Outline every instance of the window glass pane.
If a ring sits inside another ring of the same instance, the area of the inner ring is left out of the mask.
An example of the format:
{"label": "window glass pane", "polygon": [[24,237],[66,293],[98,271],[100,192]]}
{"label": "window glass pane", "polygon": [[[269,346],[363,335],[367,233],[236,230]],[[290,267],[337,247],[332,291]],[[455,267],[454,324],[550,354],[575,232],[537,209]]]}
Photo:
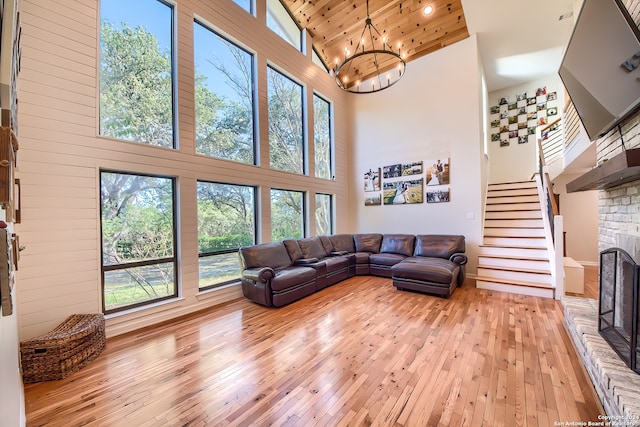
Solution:
{"label": "window glass pane", "polygon": [[316,194],[316,235],[328,235],[333,234],[332,205],[332,196],[325,194]]}
{"label": "window glass pane", "polygon": [[205,182],[197,182],[198,203],[198,232],[200,288],[211,287],[240,279],[240,269],[237,251],[239,247],[254,244],[256,232],[255,225],[255,187]]}
{"label": "window glass pane", "polygon": [[255,164],[254,134],[253,56],[197,22],[194,25],[195,100],[196,132],[196,153],[249,164]]}
{"label": "window glass pane", "polygon": [[104,272],[104,301],[105,311],[110,312],[120,309],[169,297],[176,296],[174,263],[170,262],[138,267],[128,268]]}
{"label": "window glass pane", "polygon": [[279,0],[267,0],[267,27],[269,28],[293,46],[300,51],[302,51],[301,34],[301,30],[285,8]]}
{"label": "window glass pane", "polygon": [[329,71],[328,69],[317,53],[315,49],[312,49],[312,61],[326,72],[328,73]]}
{"label": "window glass pane", "polygon": [[331,130],[331,110],[329,102],[314,94],[314,140],[315,162],[315,176],[319,178],[330,179],[333,174],[331,160],[332,143]]}
{"label": "window glass pane", "polygon": [[101,172],[101,219],[102,241],[102,261],[104,276],[104,305],[107,312],[119,308],[177,295],[177,289],[175,283],[174,180],[169,178],[107,172]]}
{"label": "window glass pane", "polygon": [[174,147],[174,141],[172,45],[173,8],[166,3],[156,0],[101,0],[100,75],[100,134],[106,136],[164,147]]}
{"label": "window glass pane", "polygon": [[305,234],[305,227],[304,220],[305,216],[304,209],[304,193],[296,191],[279,190],[271,189],[271,217],[272,241],[279,241],[288,238],[302,238]]}
{"label": "window glass pane", "polygon": [[239,5],[248,12],[251,13],[253,13],[252,8],[252,1],[250,0],[234,0],[235,3]]}
{"label": "window glass pane", "polygon": [[304,146],[303,123],[303,87],[269,67],[268,72],[268,119],[269,133],[270,167],[273,169],[300,174],[304,174]]}

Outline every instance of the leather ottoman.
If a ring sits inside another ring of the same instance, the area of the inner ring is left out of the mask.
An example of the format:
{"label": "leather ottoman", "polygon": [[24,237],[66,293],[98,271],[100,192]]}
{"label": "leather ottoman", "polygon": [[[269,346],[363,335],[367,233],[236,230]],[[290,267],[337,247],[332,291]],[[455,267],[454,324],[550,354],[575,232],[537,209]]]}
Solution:
{"label": "leather ottoman", "polygon": [[438,295],[438,296],[447,297],[451,295],[457,286],[457,279],[459,272],[460,266],[449,260],[438,258],[426,258],[420,259],[412,258],[408,258],[401,262],[391,267],[393,285],[399,290],[405,289]]}

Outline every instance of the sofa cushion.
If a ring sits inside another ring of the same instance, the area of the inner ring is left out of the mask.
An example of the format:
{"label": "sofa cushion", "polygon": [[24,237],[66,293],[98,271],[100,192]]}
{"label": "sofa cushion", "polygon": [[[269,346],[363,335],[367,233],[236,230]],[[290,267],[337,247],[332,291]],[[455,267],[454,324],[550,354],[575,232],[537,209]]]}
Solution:
{"label": "sofa cushion", "polygon": [[398,254],[406,256],[412,256],[414,251],[415,235],[399,234],[385,234],[382,240],[380,251],[382,253],[389,253]]}
{"label": "sofa cushion", "polygon": [[291,260],[294,262],[304,257],[296,239],[287,239],[283,241],[283,243],[287,250]]}
{"label": "sofa cushion", "polygon": [[414,255],[424,257],[433,257],[449,259],[452,254],[459,252],[465,252],[465,241],[464,236],[446,235],[418,235],[416,238],[415,250]]}
{"label": "sofa cushion", "polygon": [[440,284],[447,286],[452,283],[458,274],[460,267],[454,263],[448,260],[440,258],[433,258],[423,261],[408,258],[408,259],[391,267],[392,277],[397,278],[417,280],[433,283]]}
{"label": "sofa cushion", "polygon": [[275,242],[271,243],[260,244],[253,246],[243,247],[239,250],[242,257],[244,268],[266,267],[270,267],[277,270],[290,266],[292,262],[288,252],[283,242]]}
{"label": "sofa cushion", "polygon": [[334,251],[339,252],[343,252],[354,253],[356,252],[354,242],[353,236],[350,234],[341,234],[329,236],[329,240],[330,240],[334,247]]}
{"label": "sofa cushion", "polygon": [[390,253],[380,253],[376,254],[370,254],[369,259],[370,264],[374,265],[375,264],[380,265],[391,266],[397,264],[407,258],[403,255]]}
{"label": "sofa cushion", "polygon": [[369,263],[369,259],[370,253],[368,252],[356,252],[355,255],[356,260],[356,264],[367,264]]}
{"label": "sofa cushion", "polygon": [[318,236],[327,254],[330,254],[335,251],[335,249],[332,243],[329,238],[329,236],[323,236]]}
{"label": "sofa cushion", "polygon": [[321,241],[318,237],[309,237],[311,238],[298,239],[297,242],[300,249],[304,258],[315,258],[322,259],[328,255]]}
{"label": "sofa cushion", "polygon": [[353,236],[355,245],[355,252],[366,252],[375,253],[379,252],[380,246],[382,239],[382,234],[357,234]]}
{"label": "sofa cushion", "polygon": [[287,268],[277,271],[275,276],[271,280],[271,289],[274,291],[281,291],[293,287],[298,286],[311,281],[314,281],[316,277],[316,273],[315,269],[308,267],[298,266]]}

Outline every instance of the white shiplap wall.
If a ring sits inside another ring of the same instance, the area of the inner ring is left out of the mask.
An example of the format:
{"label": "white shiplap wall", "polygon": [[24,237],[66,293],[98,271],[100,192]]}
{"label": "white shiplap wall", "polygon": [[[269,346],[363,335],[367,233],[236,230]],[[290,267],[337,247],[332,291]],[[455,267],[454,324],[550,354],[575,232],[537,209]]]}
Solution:
{"label": "white shiplap wall", "polygon": [[[311,61],[311,53],[303,55],[267,28],[265,0],[257,0],[257,17],[251,16],[230,0],[176,0],[179,151],[125,142],[98,136],[98,108],[99,2],[95,0],[21,0],[22,38],[22,65],[19,87],[20,115],[20,145],[18,171],[22,186],[22,223],[16,227],[23,247],[17,280],[20,338],[24,339],[49,331],[71,314],[99,312],[101,307],[100,270],[99,173],[100,168],[176,176],[179,184],[179,242],[181,299],[107,319],[107,335],[112,336],[208,307],[241,296],[238,285],[200,295],[198,287],[196,180],[200,179],[260,186],[260,232],[261,241],[268,241],[270,236],[269,193],[271,187],[308,191],[309,233],[315,234],[315,191],[335,195],[337,232],[347,232],[348,175],[349,151],[348,147],[349,99],[337,87],[332,78]],[[259,146],[261,166],[249,166],[195,155],[193,92],[193,21],[196,16],[255,52],[257,61]],[[309,177],[268,170],[268,152],[266,64],[270,64],[293,76],[304,85],[307,98]],[[312,94],[315,90],[333,102],[336,180],[330,181],[313,178]],[[306,36],[307,46],[311,46],[310,36]]]}

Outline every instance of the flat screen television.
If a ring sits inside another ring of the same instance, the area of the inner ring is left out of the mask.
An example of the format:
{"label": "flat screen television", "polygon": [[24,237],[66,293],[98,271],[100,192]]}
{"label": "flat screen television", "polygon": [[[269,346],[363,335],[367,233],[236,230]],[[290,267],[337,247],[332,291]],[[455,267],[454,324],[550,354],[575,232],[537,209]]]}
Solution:
{"label": "flat screen television", "polygon": [[594,140],[606,133],[631,114],[635,112],[640,104],[640,32],[620,0],[585,0],[578,17],[559,70],[559,74],[590,139]]}

